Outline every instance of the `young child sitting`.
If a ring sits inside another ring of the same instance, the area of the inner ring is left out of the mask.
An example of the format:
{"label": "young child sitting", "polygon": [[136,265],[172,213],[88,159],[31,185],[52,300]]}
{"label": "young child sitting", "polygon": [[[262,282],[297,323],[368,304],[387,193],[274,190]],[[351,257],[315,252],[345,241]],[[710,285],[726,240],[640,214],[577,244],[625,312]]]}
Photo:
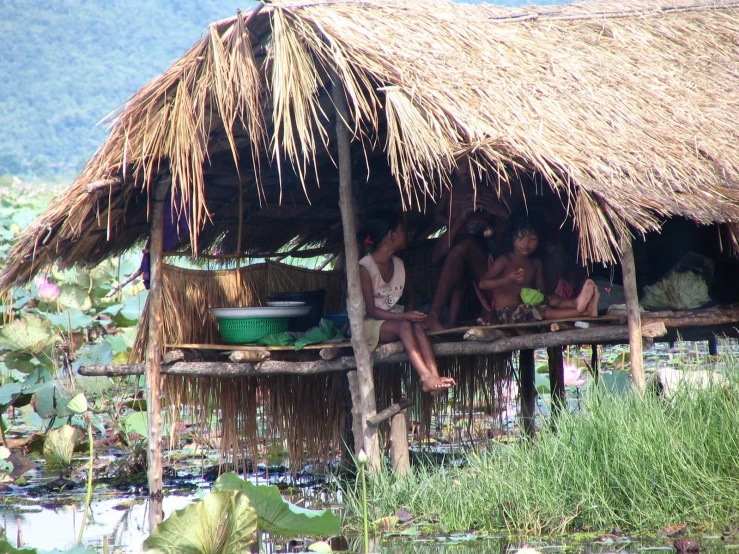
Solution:
{"label": "young child sitting", "polygon": [[511,218],[510,225],[510,237],[512,250],[496,259],[479,283],[480,289],[492,291],[498,323],[517,323],[547,319],[559,319],[583,317],[596,317],[599,293],[593,281],[589,279],[585,282],[579,295],[572,299],[565,299],[555,294],[545,299],[541,292],[544,288],[544,279],[541,260],[536,255],[541,233],[536,221],[522,213]]}
{"label": "young child sitting", "polygon": [[433,349],[422,325],[427,316],[423,312],[413,311],[404,312],[398,302],[403,294],[405,286],[405,269],[402,261],[393,254],[406,246],[407,234],[399,214],[388,211],[377,211],[368,217],[364,232],[360,233],[359,238],[375,249],[359,261],[361,285],[366,310],[365,329],[369,350],[374,350],[379,342],[390,342],[398,340],[402,342],[411,364],[418,374],[425,392],[438,393],[454,385],[454,379],[439,376]]}

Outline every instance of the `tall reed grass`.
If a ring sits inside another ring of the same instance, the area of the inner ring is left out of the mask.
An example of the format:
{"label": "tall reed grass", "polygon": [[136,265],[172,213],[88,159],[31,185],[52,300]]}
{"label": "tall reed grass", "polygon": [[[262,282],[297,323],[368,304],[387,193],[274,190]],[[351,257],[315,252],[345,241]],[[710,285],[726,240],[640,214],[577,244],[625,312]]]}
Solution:
{"label": "tall reed grass", "polygon": [[[628,532],[653,532],[668,524],[682,522],[696,528],[719,530],[739,520],[739,369],[733,369],[725,385],[711,384],[707,389],[683,388],[669,399],[649,394],[644,399],[632,392],[613,394],[597,386],[587,394],[579,412],[562,414],[554,432],[546,426],[535,439],[508,445],[497,445],[469,454],[464,467],[440,468],[419,467],[404,479],[387,470],[373,477],[368,493],[373,519],[394,514],[399,506],[418,516],[438,515],[440,524],[450,532],[471,529],[506,532],[519,535],[550,535],[586,531],[605,531],[617,527]],[[358,496],[349,489],[347,496],[349,513],[358,514]]]}

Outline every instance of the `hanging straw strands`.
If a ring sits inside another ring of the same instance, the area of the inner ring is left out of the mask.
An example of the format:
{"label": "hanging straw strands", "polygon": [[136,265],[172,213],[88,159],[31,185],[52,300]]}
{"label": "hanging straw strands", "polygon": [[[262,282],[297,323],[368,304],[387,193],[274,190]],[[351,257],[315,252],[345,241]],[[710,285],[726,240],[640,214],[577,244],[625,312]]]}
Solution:
{"label": "hanging straw strands", "polygon": [[[237,160],[250,154],[254,175],[243,175],[246,194],[258,189],[260,207],[270,194],[261,188],[262,170],[275,163],[280,177],[269,184],[284,202],[283,181],[294,177],[307,195],[310,181],[331,174],[329,75],[338,75],[346,91],[353,134],[363,144],[368,160],[381,143],[407,206],[422,205],[439,193],[458,153],[475,150],[475,160],[500,181],[519,170],[542,175],[575,217],[585,261],[612,261],[627,226],[637,235],[658,229],[663,218],[679,214],[702,224],[739,221],[739,135],[729,115],[739,109],[739,62],[735,38],[739,33],[739,3],[732,1],[686,4],[677,0],[600,1],[555,7],[514,9],[462,5],[438,0],[310,2],[275,0],[253,16],[244,14],[212,24],[206,35],[166,72],[139,90],[114,119],[110,136],[69,190],[20,236],[0,281],[0,289],[27,281],[47,263],[91,265],[112,254],[131,248],[146,235],[142,197],[158,173],[169,171],[189,222],[193,252],[198,252],[198,235],[212,218],[206,190],[206,176],[217,171],[208,161],[218,160],[220,174],[231,170],[233,187],[243,170]],[[86,192],[87,184],[121,178],[123,184]],[[222,152],[229,153],[236,166],[225,167]]]}

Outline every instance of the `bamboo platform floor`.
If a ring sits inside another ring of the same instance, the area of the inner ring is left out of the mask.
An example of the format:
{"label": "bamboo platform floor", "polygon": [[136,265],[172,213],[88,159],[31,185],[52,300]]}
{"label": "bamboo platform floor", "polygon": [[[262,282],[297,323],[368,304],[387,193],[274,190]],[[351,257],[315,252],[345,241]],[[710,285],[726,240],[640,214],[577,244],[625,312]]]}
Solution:
{"label": "bamboo platform floor", "polygon": [[[210,344],[169,344],[161,373],[209,377],[236,377],[278,374],[306,375],[354,369],[355,364],[350,341],[310,345],[299,353],[291,346],[269,347],[265,346]],[[625,314],[611,314],[594,318],[550,320],[526,323],[484,326],[475,325],[458,327],[430,334],[437,357],[486,355],[513,351],[583,344],[616,344],[629,342]],[[739,306],[721,306],[704,309],[675,311],[669,310],[642,313],[644,342],[665,340],[672,341],[679,335],[683,338],[695,340],[709,339],[718,334],[738,335],[736,327],[739,323]],[[113,365],[90,365],[80,369],[81,375],[135,375],[144,373],[144,364]],[[373,354],[374,364],[407,362],[407,357],[400,343],[380,345]]]}

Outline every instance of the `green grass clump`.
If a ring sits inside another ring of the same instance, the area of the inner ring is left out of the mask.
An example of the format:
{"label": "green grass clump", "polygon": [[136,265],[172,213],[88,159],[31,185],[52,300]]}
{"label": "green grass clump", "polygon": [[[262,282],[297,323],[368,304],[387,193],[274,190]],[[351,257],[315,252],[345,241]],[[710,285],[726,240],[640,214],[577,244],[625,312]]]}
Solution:
{"label": "green grass clump", "polygon": [[[394,514],[399,506],[419,517],[438,514],[440,525],[448,531],[474,529],[532,536],[605,531],[616,526],[627,532],[654,532],[668,524],[683,522],[695,528],[720,529],[737,522],[739,512],[739,382],[731,377],[725,386],[683,390],[669,400],[649,394],[643,399],[632,393],[615,395],[599,387],[588,394],[579,413],[561,415],[555,432],[544,428],[534,440],[494,447],[469,455],[464,468],[419,468],[403,479],[386,470],[373,477],[368,495],[373,519]],[[348,491],[348,512],[358,514],[356,495]]]}

